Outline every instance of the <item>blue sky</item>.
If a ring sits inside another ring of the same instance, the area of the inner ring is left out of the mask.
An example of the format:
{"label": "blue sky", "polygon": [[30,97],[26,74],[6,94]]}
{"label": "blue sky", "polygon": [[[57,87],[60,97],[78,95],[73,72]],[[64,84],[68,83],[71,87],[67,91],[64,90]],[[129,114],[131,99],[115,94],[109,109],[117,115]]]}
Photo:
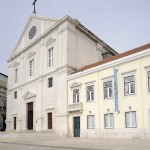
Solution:
{"label": "blue sky", "polygon": [[[61,18],[67,15],[77,19],[86,27],[114,49],[120,53],[137,47],[145,44],[150,43],[150,21],[149,17],[150,11],[150,0],[97,0],[38,0],[36,7],[37,15],[42,16],[53,18]],[[33,10],[33,5],[32,7],[33,0],[0,0],[0,17],[1,21],[0,30],[0,72],[6,74],[8,73],[7,61],[11,54],[29,18],[32,14]]]}

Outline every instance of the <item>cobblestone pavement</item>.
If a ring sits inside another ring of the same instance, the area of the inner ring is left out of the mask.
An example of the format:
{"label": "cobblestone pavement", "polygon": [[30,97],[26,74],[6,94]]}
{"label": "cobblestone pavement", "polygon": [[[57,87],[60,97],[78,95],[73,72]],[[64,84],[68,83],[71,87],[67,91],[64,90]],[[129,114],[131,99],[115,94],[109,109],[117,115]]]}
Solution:
{"label": "cobblestone pavement", "polygon": [[52,132],[46,132],[42,133],[0,133],[0,150],[150,150],[150,140],[132,139],[97,139],[77,138],[69,138],[61,137],[56,134]]}

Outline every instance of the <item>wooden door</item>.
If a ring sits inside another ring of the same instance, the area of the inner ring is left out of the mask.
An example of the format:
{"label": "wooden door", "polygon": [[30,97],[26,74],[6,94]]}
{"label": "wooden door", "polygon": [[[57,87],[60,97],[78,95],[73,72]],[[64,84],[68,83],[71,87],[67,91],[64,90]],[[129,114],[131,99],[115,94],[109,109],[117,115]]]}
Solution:
{"label": "wooden door", "polygon": [[48,129],[52,129],[52,113],[48,113]]}
{"label": "wooden door", "polygon": [[16,117],[14,117],[14,130],[16,130]]}
{"label": "wooden door", "polygon": [[80,117],[74,117],[74,137],[80,137]]}
{"label": "wooden door", "polygon": [[28,130],[33,130],[33,102],[29,103],[27,105],[27,122]]}

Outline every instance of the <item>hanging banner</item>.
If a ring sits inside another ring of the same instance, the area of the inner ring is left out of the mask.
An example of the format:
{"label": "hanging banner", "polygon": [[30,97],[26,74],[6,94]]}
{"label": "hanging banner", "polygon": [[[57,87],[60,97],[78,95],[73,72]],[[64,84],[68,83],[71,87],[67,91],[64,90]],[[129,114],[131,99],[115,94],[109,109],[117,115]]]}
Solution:
{"label": "hanging banner", "polygon": [[118,78],[117,74],[118,70],[114,68],[114,91],[115,105],[115,112],[118,112],[119,111],[118,104]]}

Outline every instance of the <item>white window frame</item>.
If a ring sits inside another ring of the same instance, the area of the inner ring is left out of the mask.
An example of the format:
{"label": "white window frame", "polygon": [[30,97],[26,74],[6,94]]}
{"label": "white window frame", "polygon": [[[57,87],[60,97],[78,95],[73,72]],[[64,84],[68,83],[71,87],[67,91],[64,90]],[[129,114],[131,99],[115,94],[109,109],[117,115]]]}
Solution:
{"label": "white window frame", "polygon": [[[124,95],[126,96],[131,95],[135,95],[135,75],[130,75],[129,76],[125,76],[124,79]],[[133,81],[125,82],[125,79],[128,78],[132,77],[133,76],[134,80],[133,78]],[[132,87],[131,87],[133,83],[134,87],[134,92],[132,92]],[[126,93],[125,89],[126,91],[126,84],[128,87],[128,93]]]}
{"label": "white window frame", "polygon": [[[127,111],[129,112],[125,112],[125,122],[126,128],[137,128],[137,124],[136,115],[136,111]],[[132,117],[134,117],[135,115],[135,118]],[[134,112],[134,116],[133,115]],[[133,120],[134,118],[134,122]],[[134,123],[135,121],[135,125]],[[127,117],[127,115],[128,115],[128,116]],[[128,117],[130,118],[127,118]]]}
{"label": "white window frame", "polygon": [[[73,103],[79,103],[80,101],[80,95],[79,88],[74,88],[73,91]],[[76,92],[77,91],[79,92]]]}
{"label": "white window frame", "polygon": [[[103,84],[103,90],[104,92],[103,91],[104,97],[104,99],[109,99],[113,98],[113,84],[112,80],[107,80],[109,81],[104,81]],[[105,83],[108,83],[106,82],[111,82],[111,86],[107,86],[106,88]],[[107,96],[105,98],[105,87],[107,90]],[[112,93],[111,92],[111,96],[109,96],[110,94],[110,89]]]}
{"label": "white window frame", "polygon": [[48,66],[49,68],[53,66],[53,62],[54,56],[53,57],[54,47],[52,47],[48,49]]}
{"label": "white window frame", "polygon": [[[86,86],[86,100],[87,102],[93,102],[94,101],[94,85],[92,84],[92,85],[88,85]],[[90,90],[88,89],[89,87],[93,87],[93,90]],[[89,96],[89,99],[88,99],[88,96]],[[88,95],[88,94],[90,94]],[[92,96],[93,95],[93,96]]]}
{"label": "white window frame", "polygon": [[93,115],[87,115],[87,129],[95,129],[95,116]]}
{"label": "white window frame", "polygon": [[34,59],[30,59],[32,60],[29,60],[29,75],[31,78],[34,74]]}
{"label": "white window frame", "polygon": [[14,73],[14,82],[17,83],[18,81],[18,68],[15,68]]}
{"label": "white window frame", "polygon": [[[106,113],[108,114],[104,114],[104,125],[105,129],[113,129],[114,127],[114,117],[113,113]],[[106,122],[107,122],[107,123],[106,124]]]}

